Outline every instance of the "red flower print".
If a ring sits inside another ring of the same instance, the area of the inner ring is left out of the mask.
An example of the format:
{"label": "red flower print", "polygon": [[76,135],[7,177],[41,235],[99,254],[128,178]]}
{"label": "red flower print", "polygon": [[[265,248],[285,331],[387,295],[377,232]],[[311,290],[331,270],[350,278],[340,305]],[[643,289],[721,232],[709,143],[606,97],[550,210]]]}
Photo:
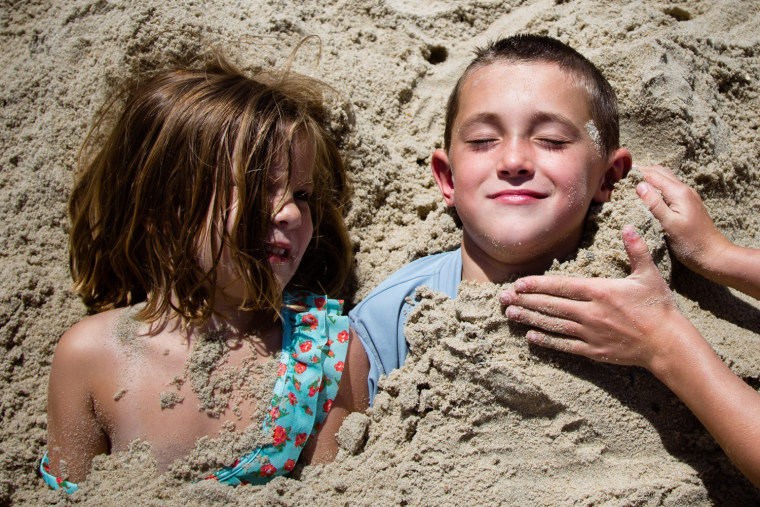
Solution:
{"label": "red flower print", "polygon": [[344,343],[345,342],[349,339],[349,335],[347,331],[342,331],[338,334],[337,339],[340,343]]}
{"label": "red flower print", "polygon": [[292,392],[289,392],[288,394],[288,398],[291,405],[295,405],[297,403],[297,399],[296,395]]}
{"label": "red flower print", "polygon": [[314,299],[314,303],[317,309],[320,310],[324,307],[326,303],[326,299],[325,298],[320,296]]}
{"label": "red flower print", "polygon": [[313,413],[310,407],[307,406],[302,408],[304,408],[304,413],[308,415],[313,415]]}
{"label": "red flower print", "polygon": [[280,413],[279,406],[277,406],[269,410],[269,414],[274,421],[280,417]]}
{"label": "red flower print", "polygon": [[305,363],[298,361],[300,362],[297,362],[294,368],[296,372],[296,373],[300,374],[304,372],[307,368],[307,366]]}
{"label": "red flower print", "polygon": [[308,397],[313,397],[316,393],[317,392],[315,386],[314,387],[313,385],[309,387]]}
{"label": "red flower print", "polygon": [[317,356],[313,356],[312,358],[312,362],[316,364],[317,362],[318,364],[320,360]]}
{"label": "red flower print", "polygon": [[294,468],[295,464],[296,464],[294,460],[290,459],[288,459],[283,466],[283,467],[286,471],[290,471]]}
{"label": "red flower print", "polygon": [[265,477],[273,475],[277,470],[270,462],[269,464],[263,465],[260,470],[260,474]]}
{"label": "red flower print", "polygon": [[329,357],[334,357],[334,352],[332,350],[328,350],[327,355]]}
{"label": "red flower print", "polygon": [[288,440],[287,430],[280,426],[276,426],[273,435],[273,442],[275,446],[276,446]]}
{"label": "red flower print", "polygon": [[333,401],[332,399],[328,399],[324,404],[323,406],[323,410],[326,412],[329,412],[333,403]]}
{"label": "red flower print", "polygon": [[300,349],[302,353],[308,352],[312,347],[312,341],[310,340],[300,344]]}
{"label": "red flower print", "polygon": [[277,375],[280,376],[284,376],[287,371],[287,364],[283,363],[280,363],[278,369]]}
{"label": "red flower print", "polygon": [[310,314],[307,314],[302,317],[302,323],[308,326],[309,327],[313,330],[317,328],[318,324],[318,320],[314,315]]}
{"label": "red flower print", "polygon": [[308,437],[307,433],[301,433],[296,436],[295,441],[295,446],[298,447],[302,446],[306,441]]}
{"label": "red flower print", "polygon": [[205,480],[217,480],[218,482],[218,478],[214,475],[213,474],[206,477]]}
{"label": "red flower print", "polygon": [[340,361],[338,361],[335,365],[335,370],[339,372],[342,372],[344,368],[344,362]]}
{"label": "red flower print", "polygon": [[294,381],[294,389],[295,387],[296,391],[300,391],[301,389],[301,385],[299,381],[295,380]]}

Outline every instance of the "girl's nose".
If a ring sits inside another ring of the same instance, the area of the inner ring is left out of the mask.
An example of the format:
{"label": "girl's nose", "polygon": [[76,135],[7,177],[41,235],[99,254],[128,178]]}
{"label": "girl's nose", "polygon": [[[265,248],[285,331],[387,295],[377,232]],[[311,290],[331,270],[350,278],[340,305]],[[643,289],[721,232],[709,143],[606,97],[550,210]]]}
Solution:
{"label": "girl's nose", "polygon": [[291,229],[299,227],[301,224],[301,211],[296,203],[292,192],[288,192],[280,202],[275,209],[276,210],[273,216],[273,221],[276,225],[285,229]]}
{"label": "girl's nose", "polygon": [[526,177],[534,174],[534,166],[531,155],[531,149],[528,142],[518,139],[505,143],[498,170],[500,175],[511,178],[518,177]]}

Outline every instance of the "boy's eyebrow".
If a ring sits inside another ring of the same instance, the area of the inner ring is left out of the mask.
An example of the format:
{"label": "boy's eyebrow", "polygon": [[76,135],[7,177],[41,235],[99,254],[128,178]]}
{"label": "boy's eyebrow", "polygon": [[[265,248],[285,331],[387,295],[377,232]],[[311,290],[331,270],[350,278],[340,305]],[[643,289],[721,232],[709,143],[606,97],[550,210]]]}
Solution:
{"label": "boy's eyebrow", "polygon": [[[571,129],[576,134],[580,133],[578,126],[569,118],[561,114],[547,111],[539,111],[532,115],[531,120],[532,124],[550,123],[554,122],[562,124]],[[464,129],[472,125],[479,124],[498,124],[499,120],[498,115],[490,112],[482,112],[466,119],[457,129],[457,131]]]}
{"label": "boy's eyebrow", "polygon": [[532,115],[532,121],[534,124],[549,123],[560,123],[573,130],[574,134],[579,134],[580,130],[571,119],[561,114],[552,112],[540,111]]}
{"label": "boy's eyebrow", "polygon": [[458,131],[465,128],[475,124],[487,123],[490,124],[498,124],[498,118],[496,114],[489,112],[482,112],[468,118],[457,128]]}

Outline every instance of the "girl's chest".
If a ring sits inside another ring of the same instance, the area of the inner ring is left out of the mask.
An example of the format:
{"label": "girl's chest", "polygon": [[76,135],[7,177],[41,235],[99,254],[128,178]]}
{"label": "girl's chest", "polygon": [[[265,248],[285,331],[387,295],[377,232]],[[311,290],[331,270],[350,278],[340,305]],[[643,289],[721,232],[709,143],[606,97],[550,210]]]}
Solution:
{"label": "girl's chest", "polygon": [[112,450],[126,450],[130,441],[141,439],[150,443],[162,470],[176,459],[189,454],[200,437],[217,437],[223,429],[241,431],[253,424],[261,424],[263,413],[270,399],[278,363],[245,344],[231,347],[227,343],[222,346],[190,347],[170,341],[153,340],[139,353],[132,353],[109,381],[95,387],[98,417],[111,442]]}

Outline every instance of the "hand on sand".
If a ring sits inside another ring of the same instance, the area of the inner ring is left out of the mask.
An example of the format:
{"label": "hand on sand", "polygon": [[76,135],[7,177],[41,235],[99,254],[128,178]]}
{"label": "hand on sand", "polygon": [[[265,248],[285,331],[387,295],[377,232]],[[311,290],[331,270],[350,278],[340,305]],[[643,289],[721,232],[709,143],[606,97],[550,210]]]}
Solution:
{"label": "hand on sand", "polygon": [[698,193],[693,189],[680,181],[669,168],[659,166],[639,168],[646,179],[636,187],[637,193],[661,224],[667,236],[668,245],[675,256],[687,267],[701,274],[705,274],[712,270],[710,264],[720,257],[723,251],[730,246],[730,242],[723,235],[714,224]]}
{"label": "hand on sand", "polygon": [[505,312],[509,320],[542,329],[547,332],[532,330],[526,335],[529,341],[541,346],[585,356],[598,361],[652,368],[669,349],[668,336],[678,324],[690,325],[676,307],[673,295],[653,262],[645,242],[638,235],[631,225],[623,227],[623,241],[632,266],[632,273],[625,279],[589,279],[559,276],[532,276],[516,280],[513,289],[500,293],[500,301],[507,306]]}

